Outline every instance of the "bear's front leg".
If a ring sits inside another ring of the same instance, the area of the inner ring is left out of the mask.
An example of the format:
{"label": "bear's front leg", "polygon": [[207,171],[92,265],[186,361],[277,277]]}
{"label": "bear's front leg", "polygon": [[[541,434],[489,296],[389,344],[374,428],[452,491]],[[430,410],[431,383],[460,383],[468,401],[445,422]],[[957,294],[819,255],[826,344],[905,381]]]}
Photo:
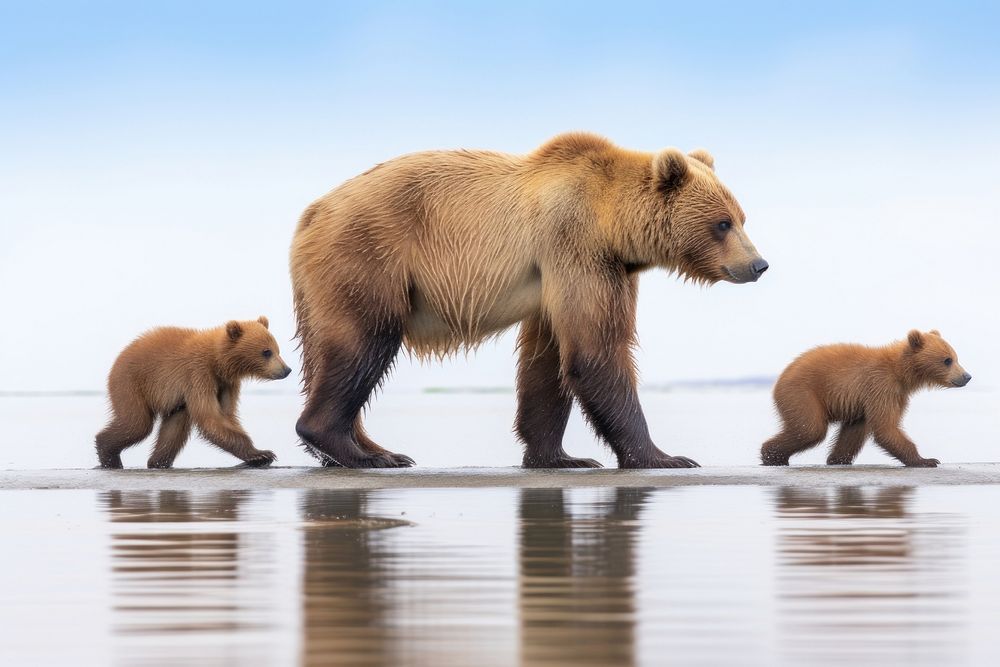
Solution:
{"label": "bear's front leg", "polygon": [[671,456],[658,449],[652,441],[644,415],[638,399],[634,378],[628,368],[610,359],[595,358],[577,354],[570,359],[564,372],[565,380],[579,400],[584,413],[598,435],[606,441],[615,453],[620,468],[682,468],[699,467],[696,462],[684,456]]}
{"label": "bear's front leg", "polygon": [[517,376],[518,404],[515,431],[524,444],[523,468],[601,468],[601,464],[593,459],[572,457],[563,448],[562,440],[572,405],[572,393],[561,381],[559,348],[547,323],[538,315],[522,322],[518,343],[519,361]]}
{"label": "bear's front leg", "polygon": [[615,452],[620,468],[683,468],[698,467],[697,462],[682,456],[670,456],[657,448],[650,437],[646,421],[638,399],[636,374],[631,350],[634,339],[637,278],[627,273],[624,266],[605,264],[582,276],[577,276],[556,302],[550,305],[552,328],[559,346],[563,382],[578,400],[586,417],[596,432]]}

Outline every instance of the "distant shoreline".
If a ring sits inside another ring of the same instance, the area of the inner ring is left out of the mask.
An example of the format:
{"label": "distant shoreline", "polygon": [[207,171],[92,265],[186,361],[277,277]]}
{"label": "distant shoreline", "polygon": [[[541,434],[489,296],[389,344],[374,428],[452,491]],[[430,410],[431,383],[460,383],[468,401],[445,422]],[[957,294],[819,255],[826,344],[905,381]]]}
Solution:
{"label": "distant shoreline", "polygon": [[[661,383],[640,384],[640,392],[661,393],[683,390],[745,389],[743,390],[770,389],[776,378],[769,376],[751,376],[742,378],[729,378],[694,380],[683,380]],[[37,398],[106,396],[105,390],[81,389],[83,390],[0,390],[0,398]],[[432,386],[414,389],[413,393],[428,394],[513,394],[516,389],[512,386],[457,386]],[[283,396],[298,395],[299,391],[289,391],[246,388],[244,394]]]}

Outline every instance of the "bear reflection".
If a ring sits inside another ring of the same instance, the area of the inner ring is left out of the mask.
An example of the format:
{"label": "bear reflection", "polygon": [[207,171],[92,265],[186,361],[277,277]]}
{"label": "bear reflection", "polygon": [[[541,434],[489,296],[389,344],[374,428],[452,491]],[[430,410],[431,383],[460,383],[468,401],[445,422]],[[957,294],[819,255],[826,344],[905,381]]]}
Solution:
{"label": "bear reflection", "polygon": [[593,503],[573,503],[571,512],[566,494],[574,492],[557,489],[526,489],[521,491],[519,506],[520,528],[520,586],[519,595],[522,663],[627,665],[635,663],[635,557],[634,552],[639,530],[637,518],[651,490],[619,488],[610,498]]}
{"label": "bear reflection", "polygon": [[407,521],[370,516],[367,492],[355,490],[308,490],[299,506],[303,527],[303,663],[308,664],[398,664],[399,651],[386,618],[393,600],[390,587],[393,579],[389,571],[392,554],[381,535],[382,529],[410,525]]}

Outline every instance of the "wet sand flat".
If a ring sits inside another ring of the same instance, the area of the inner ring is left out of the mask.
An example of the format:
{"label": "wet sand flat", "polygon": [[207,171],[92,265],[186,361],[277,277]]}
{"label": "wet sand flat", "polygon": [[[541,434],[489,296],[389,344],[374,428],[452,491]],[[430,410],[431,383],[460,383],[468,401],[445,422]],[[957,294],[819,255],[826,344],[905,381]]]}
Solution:
{"label": "wet sand flat", "polygon": [[870,486],[979,485],[1000,484],[1000,463],[970,463],[966,464],[944,464],[934,469],[916,469],[893,465],[814,466],[767,467],[761,466],[709,467],[681,470],[525,470],[518,468],[462,468],[378,470],[325,469],[317,467],[274,467],[263,471],[235,468],[148,470],[139,468],[122,470],[20,470],[0,472],[0,489],[12,490],[69,489],[113,490],[171,490],[360,489],[452,488],[508,487],[513,488],[584,488],[588,487],[653,488],[693,486],[769,486],[815,487]]}
{"label": "wet sand flat", "polygon": [[[574,475],[494,474],[492,486],[358,489],[332,486],[347,479],[469,482],[472,472],[347,475],[275,470],[159,473],[155,478],[210,485],[201,489],[0,490],[0,524],[3,535],[0,665],[513,665],[879,665],[997,665],[1000,657],[995,621],[1000,613],[1000,581],[994,573],[1000,554],[1000,484],[923,484],[944,474],[896,475],[897,485],[689,485],[668,487],[520,488],[496,486],[497,480],[609,479],[611,471]],[[211,488],[220,477],[235,480],[320,480],[330,488]],[[99,473],[72,471],[48,474],[91,484],[147,478],[143,472]],[[810,474],[795,469],[755,476],[760,481]],[[621,480],[680,479],[686,475],[628,475]]]}
{"label": "wet sand flat", "polygon": [[[521,449],[510,431],[514,394],[465,395],[391,394],[381,398],[368,423],[379,442],[416,458],[418,467],[402,470],[321,469],[297,445],[292,426],[301,407],[295,396],[247,395],[246,424],[260,446],[278,451],[280,465],[267,470],[235,469],[232,458],[194,439],[171,471],[147,470],[148,443],[126,451],[126,471],[94,470],[93,436],[103,419],[103,396],[0,399],[0,421],[6,425],[0,452],[0,598],[0,665],[540,665],[990,665],[1000,664],[1000,577],[1000,463],[957,463],[997,458],[991,437],[1000,425],[993,392],[921,396],[906,424],[924,454],[946,461],[938,469],[906,469],[869,444],[854,467],[825,467],[826,446],[808,451],[788,469],[758,466],[759,445],[775,428],[767,392],[654,392],[643,396],[651,427],[665,451],[692,456],[705,467],[691,470],[521,470]],[[567,452],[615,464],[576,414],[566,434]]]}

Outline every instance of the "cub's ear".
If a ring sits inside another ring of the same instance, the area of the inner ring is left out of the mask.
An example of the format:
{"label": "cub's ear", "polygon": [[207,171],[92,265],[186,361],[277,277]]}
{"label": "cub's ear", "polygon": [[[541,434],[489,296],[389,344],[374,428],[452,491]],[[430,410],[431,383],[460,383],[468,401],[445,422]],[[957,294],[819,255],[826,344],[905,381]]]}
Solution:
{"label": "cub's ear", "polygon": [[258,318],[258,322],[264,326],[266,328],[270,327],[269,326],[269,321],[267,317],[262,315]]}
{"label": "cub's ear", "polygon": [[668,192],[682,185],[689,175],[689,168],[688,159],[679,149],[671,148],[657,153],[653,159],[653,173],[655,186],[661,191]]}
{"label": "cub's ear", "polygon": [[692,151],[688,154],[689,157],[700,162],[709,168],[714,171],[714,158],[707,150],[700,148]]}
{"label": "cub's ear", "polygon": [[924,335],[920,331],[913,329],[908,334],[907,339],[911,349],[918,350],[922,348],[924,344]]}
{"label": "cub's ear", "polygon": [[236,341],[243,335],[243,329],[240,323],[236,321],[231,321],[226,324],[226,332],[231,341]]}
{"label": "cub's ear", "polygon": [[931,329],[928,333],[938,337],[942,337],[940,332],[935,329]]}

